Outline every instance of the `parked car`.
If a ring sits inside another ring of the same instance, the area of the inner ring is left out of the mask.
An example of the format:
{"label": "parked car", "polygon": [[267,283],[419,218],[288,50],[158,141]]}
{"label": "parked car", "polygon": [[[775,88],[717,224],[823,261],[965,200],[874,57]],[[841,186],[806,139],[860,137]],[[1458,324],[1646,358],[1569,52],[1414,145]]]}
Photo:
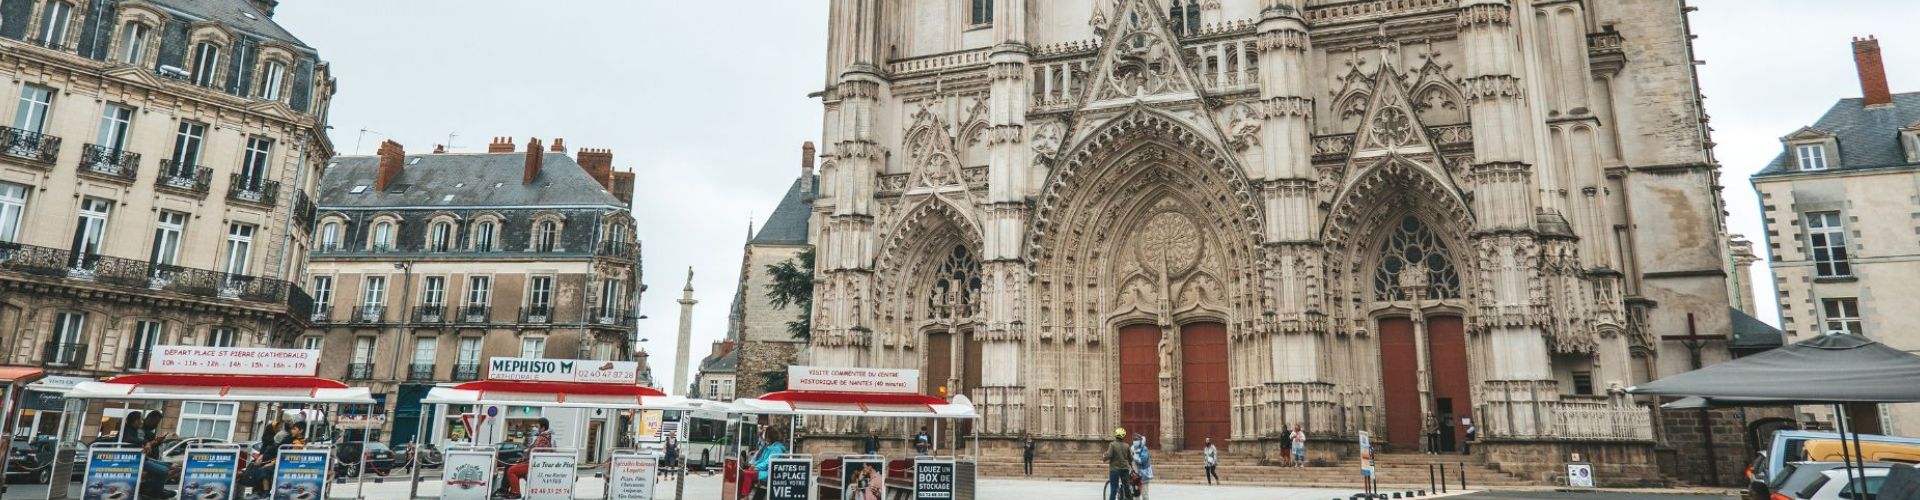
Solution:
{"label": "parked car", "polygon": [[[1772,443],[1757,456],[1749,473],[1749,492],[1767,491],[1786,463],[1809,461],[1838,461],[1840,456],[1829,456],[1840,448],[1837,444],[1840,438],[1840,434],[1829,432],[1799,431],[1781,431],[1775,433]],[[1902,461],[1905,457],[1920,456],[1920,438],[1862,434],[1859,439],[1867,460]]]}
{"label": "parked car", "polygon": [[5,471],[5,479],[9,482],[21,479],[27,479],[34,483],[45,484],[51,480],[52,468],[50,467],[55,449],[53,440],[49,438],[44,440],[38,439],[29,440],[25,439],[14,440],[10,443]]}
{"label": "parked car", "polygon": [[417,455],[408,453],[412,446],[412,443],[399,443],[392,448],[398,468],[412,468],[416,460],[422,468],[438,468],[443,464],[444,458],[440,450],[431,443],[422,444]]}
{"label": "parked car", "polygon": [[[1861,500],[1852,493],[1847,470],[1839,467],[1820,471],[1817,476],[1796,491],[1776,491],[1772,498],[1780,500]],[[1865,486],[1865,500],[1872,500],[1878,493],[1890,470],[1885,464],[1878,467],[1868,467],[1862,472],[1866,477],[1851,480]]]}
{"label": "parked car", "polygon": [[[1822,478],[1824,473],[1828,471],[1837,470],[1846,464],[1838,461],[1810,461],[1806,462],[1793,462],[1785,464],[1775,478],[1761,494],[1762,498],[1770,499],[1783,498],[1794,499],[1792,495],[1804,489],[1810,484]],[[1890,464],[1883,462],[1869,462],[1864,467],[1885,469]],[[1776,497],[1774,492],[1784,492]]]}
{"label": "parked car", "polygon": [[356,474],[360,471],[358,465],[362,460],[366,461],[366,471],[373,474],[383,476],[389,473],[395,467],[395,453],[385,443],[377,442],[364,442],[352,441],[335,444],[335,452],[336,462],[344,467],[343,471],[352,474]]}

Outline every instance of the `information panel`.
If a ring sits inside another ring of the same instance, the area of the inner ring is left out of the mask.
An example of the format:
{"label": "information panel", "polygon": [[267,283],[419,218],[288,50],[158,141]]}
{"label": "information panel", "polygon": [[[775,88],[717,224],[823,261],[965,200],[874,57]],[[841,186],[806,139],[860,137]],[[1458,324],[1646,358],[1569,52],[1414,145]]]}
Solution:
{"label": "information panel", "polygon": [[324,449],[282,449],[278,454],[277,464],[274,471],[273,486],[271,496],[271,500],[311,500],[325,498],[327,483],[326,479],[332,453]]}
{"label": "information panel", "polygon": [[658,472],[658,458],[652,456],[633,454],[615,454],[609,463],[609,477],[607,483],[608,491],[607,498],[611,500],[653,500]]}
{"label": "information panel", "polygon": [[227,446],[217,447],[189,446],[181,470],[181,484],[178,492],[180,500],[231,500],[236,497],[235,484],[237,477],[239,461],[239,449]]}
{"label": "information panel", "polygon": [[842,483],[842,500],[886,500],[886,463],[884,459],[862,456],[858,458],[853,457],[843,458]]}
{"label": "information panel", "polygon": [[812,460],[810,456],[782,456],[769,460],[768,489],[768,500],[808,500],[814,489],[813,484]]}
{"label": "information panel", "polygon": [[915,461],[913,478],[914,484],[913,499],[918,500],[953,500],[955,496],[955,483],[956,469],[954,460],[944,459],[921,459]]}
{"label": "information panel", "polygon": [[83,500],[114,500],[135,498],[142,470],[143,456],[139,448],[97,447],[89,450],[87,454],[87,465],[83,486]]}
{"label": "information panel", "polygon": [[444,455],[442,500],[488,500],[491,496],[494,463],[496,450],[492,447],[450,447]]}
{"label": "information panel", "polygon": [[577,451],[562,448],[562,450],[533,452],[529,456],[529,464],[524,495],[527,500],[573,500],[577,471]]}

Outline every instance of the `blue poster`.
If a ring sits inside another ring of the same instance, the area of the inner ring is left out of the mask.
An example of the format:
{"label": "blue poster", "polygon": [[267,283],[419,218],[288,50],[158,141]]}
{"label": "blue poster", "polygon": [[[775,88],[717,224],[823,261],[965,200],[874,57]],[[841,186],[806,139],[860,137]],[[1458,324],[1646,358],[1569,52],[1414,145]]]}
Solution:
{"label": "blue poster", "polygon": [[135,498],[143,465],[143,456],[139,448],[92,448],[87,453],[87,469],[84,477],[83,492],[83,500],[115,500]]}
{"label": "blue poster", "polygon": [[275,468],[271,500],[313,500],[325,498],[326,476],[331,453],[321,448],[320,450],[283,450],[279,452],[278,464]]}
{"label": "blue poster", "polygon": [[216,448],[203,448],[190,446],[183,461],[181,485],[179,491],[179,500],[231,500],[236,496],[235,483],[237,478],[239,457],[237,449],[228,447]]}

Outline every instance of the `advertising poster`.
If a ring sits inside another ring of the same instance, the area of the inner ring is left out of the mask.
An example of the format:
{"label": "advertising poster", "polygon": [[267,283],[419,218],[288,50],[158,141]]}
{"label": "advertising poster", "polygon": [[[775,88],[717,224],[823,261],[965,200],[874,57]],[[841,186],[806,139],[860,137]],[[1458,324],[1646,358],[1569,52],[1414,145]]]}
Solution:
{"label": "advertising poster", "polygon": [[812,462],[810,457],[799,457],[797,458],[777,458],[770,460],[767,490],[767,500],[808,500],[813,488]]}
{"label": "advertising poster", "polygon": [[239,462],[239,449],[224,447],[219,448],[190,446],[185,456],[181,470],[181,486],[178,493],[181,500],[230,500],[236,497],[235,484],[237,478]]}
{"label": "advertising poster", "polygon": [[491,496],[495,451],[491,446],[481,448],[450,448],[444,455],[442,500],[487,500]]}
{"label": "advertising poster", "polygon": [[277,464],[275,468],[271,496],[271,500],[315,500],[325,498],[326,480],[331,454],[328,450],[283,450],[279,452]]}
{"label": "advertising poster", "polygon": [[630,454],[614,455],[609,463],[608,500],[654,500],[655,481],[658,473],[658,458],[649,456]]}
{"label": "advertising poster", "polygon": [[920,459],[914,463],[914,492],[913,499],[918,500],[954,500],[956,471],[955,463],[951,460]]}
{"label": "advertising poster", "polygon": [[1360,464],[1363,477],[1372,478],[1374,473],[1374,455],[1373,450],[1370,444],[1370,434],[1366,431],[1360,431],[1358,435],[1358,445],[1360,456]]}
{"label": "advertising poster", "polygon": [[846,368],[801,366],[788,366],[788,389],[799,391],[890,393],[918,393],[920,386],[918,370],[904,369]]}
{"label": "advertising poster", "polygon": [[1582,463],[1571,463],[1567,465],[1568,487],[1591,488],[1595,486],[1591,463]]}
{"label": "advertising poster", "polygon": [[524,496],[527,500],[571,500],[574,496],[574,489],[577,471],[577,453],[572,450],[557,452],[536,452],[530,454]]}
{"label": "advertising poster", "polygon": [[139,448],[95,448],[88,451],[87,468],[83,481],[83,500],[119,500],[135,498],[142,469],[143,457]]}
{"label": "advertising poster", "polygon": [[850,458],[843,459],[842,478],[842,500],[886,500],[886,464],[883,459],[861,458]]}

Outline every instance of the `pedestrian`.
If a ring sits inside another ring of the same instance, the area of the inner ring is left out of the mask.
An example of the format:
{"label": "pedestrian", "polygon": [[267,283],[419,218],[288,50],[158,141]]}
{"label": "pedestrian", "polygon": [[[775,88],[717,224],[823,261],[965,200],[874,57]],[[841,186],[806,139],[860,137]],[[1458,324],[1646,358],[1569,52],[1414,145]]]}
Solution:
{"label": "pedestrian", "polygon": [[[529,442],[527,446],[530,455],[533,450],[554,448],[553,437],[549,420],[543,417],[538,419],[535,427],[529,430]],[[527,462],[522,462],[507,468],[507,478],[508,498],[518,498],[522,496],[520,485],[520,481],[527,476],[531,465]]]}
{"label": "pedestrian", "polygon": [[1125,500],[1128,496],[1124,493],[1130,478],[1130,473],[1133,468],[1133,455],[1126,441],[1127,431],[1123,428],[1115,428],[1114,436],[1103,458],[1109,466],[1109,473],[1107,484],[1108,493],[1105,500]]}
{"label": "pedestrian", "polygon": [[1205,446],[1203,452],[1205,463],[1205,472],[1209,486],[1220,480],[1217,473],[1218,455],[1218,450],[1209,437],[1205,439]]}
{"label": "pedestrian", "polygon": [[1035,443],[1032,433],[1027,433],[1023,441],[1023,458],[1024,472],[1026,477],[1032,477],[1034,469],[1033,464],[1035,456]]}
{"label": "pedestrian", "polygon": [[[1283,449],[1289,453],[1283,453],[1283,458],[1285,465],[1289,467],[1293,465],[1291,451],[1293,444],[1293,434],[1291,431],[1283,432]],[[1282,427],[1283,430],[1291,429],[1293,427],[1283,424]]]}
{"label": "pedestrian", "polygon": [[921,426],[919,432],[915,435],[913,446],[917,456],[927,456],[930,454],[932,445],[931,437],[925,426]]}
{"label": "pedestrian", "polygon": [[1294,468],[1304,468],[1306,459],[1306,442],[1307,438],[1301,425],[1295,424],[1293,430],[1290,434],[1291,451]]}
{"label": "pedestrian", "polygon": [[1462,455],[1471,455],[1471,448],[1472,444],[1477,438],[1477,428],[1474,424],[1471,418],[1462,417],[1462,423],[1465,427],[1465,440],[1462,444]]}
{"label": "pedestrian", "polygon": [[880,441],[877,429],[870,429],[868,435],[864,438],[862,451],[865,455],[880,455]]}
{"label": "pedestrian", "polygon": [[1143,434],[1136,434],[1135,440],[1133,444],[1135,467],[1139,474],[1141,487],[1140,496],[1143,498],[1147,496],[1148,485],[1153,478],[1150,451],[1147,440]]}

